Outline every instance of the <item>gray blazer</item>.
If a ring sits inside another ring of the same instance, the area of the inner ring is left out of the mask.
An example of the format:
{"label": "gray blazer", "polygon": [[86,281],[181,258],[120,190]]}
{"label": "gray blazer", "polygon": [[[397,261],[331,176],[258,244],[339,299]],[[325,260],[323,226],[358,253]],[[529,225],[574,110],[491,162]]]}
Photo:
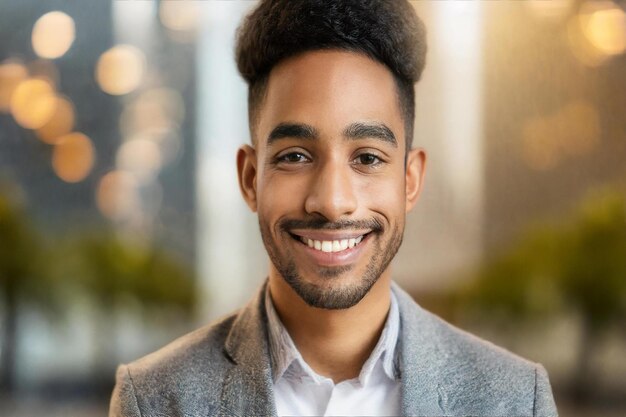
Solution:
{"label": "gray blazer", "polygon": [[[117,371],[117,380],[110,404],[110,416],[164,417],[187,416],[191,417],[218,416],[265,416],[276,415],[269,355],[264,304],[265,284],[254,299],[239,312],[184,336],[158,351],[127,365],[121,365]],[[392,288],[398,300],[401,322],[399,346],[402,389],[402,411],[404,415],[423,416],[556,416],[557,412],[546,371],[541,365],[523,359],[454,327],[418,306],[409,295],[394,284]]]}

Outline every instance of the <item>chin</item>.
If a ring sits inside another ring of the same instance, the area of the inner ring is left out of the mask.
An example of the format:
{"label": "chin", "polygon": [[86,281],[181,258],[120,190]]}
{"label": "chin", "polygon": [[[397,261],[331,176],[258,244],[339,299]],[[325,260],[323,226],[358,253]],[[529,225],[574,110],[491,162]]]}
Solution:
{"label": "chin", "polygon": [[281,274],[283,278],[299,297],[307,304],[312,307],[324,309],[347,309],[356,305],[363,299],[378,280],[379,276],[374,277],[367,273],[363,274],[359,277],[349,273],[353,266],[340,266],[342,267],[322,268],[308,280],[298,273],[294,274],[289,273],[285,274]]}

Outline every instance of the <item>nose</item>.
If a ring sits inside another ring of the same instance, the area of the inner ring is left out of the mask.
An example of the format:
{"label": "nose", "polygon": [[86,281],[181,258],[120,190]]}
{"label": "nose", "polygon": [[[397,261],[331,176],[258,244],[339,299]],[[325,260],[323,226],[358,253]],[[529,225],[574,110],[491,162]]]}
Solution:
{"label": "nose", "polygon": [[342,217],[354,213],[357,208],[357,200],[350,168],[346,163],[342,164],[338,161],[327,161],[315,172],[311,179],[307,196],[305,202],[305,211],[309,214],[317,214],[322,216],[329,221],[337,221]]}

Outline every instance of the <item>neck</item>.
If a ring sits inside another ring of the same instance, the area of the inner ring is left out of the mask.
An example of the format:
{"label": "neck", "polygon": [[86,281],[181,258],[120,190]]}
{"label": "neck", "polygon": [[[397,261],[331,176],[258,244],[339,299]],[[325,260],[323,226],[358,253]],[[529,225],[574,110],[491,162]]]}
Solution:
{"label": "neck", "polygon": [[331,378],[335,383],[358,376],[363,365],[370,355],[379,339],[384,326],[390,305],[390,273],[387,269],[368,293],[360,302],[351,308],[339,310],[329,310],[311,307],[302,300],[276,271],[270,272],[269,288],[276,311],[303,358],[316,373]]}

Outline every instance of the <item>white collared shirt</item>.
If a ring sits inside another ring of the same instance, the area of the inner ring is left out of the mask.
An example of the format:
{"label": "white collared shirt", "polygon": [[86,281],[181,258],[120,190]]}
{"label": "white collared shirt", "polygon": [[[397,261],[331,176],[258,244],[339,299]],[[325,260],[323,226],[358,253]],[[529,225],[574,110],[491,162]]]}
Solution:
{"label": "white collared shirt", "polygon": [[341,416],[356,415],[379,416],[392,416],[400,414],[401,389],[396,351],[399,328],[399,312],[395,296],[392,292],[390,310],[380,338],[368,359],[364,364],[358,377],[335,384],[332,379],[319,375],[305,362],[275,311],[268,289],[265,298],[265,303],[269,324],[269,341],[276,408],[279,416]]}

